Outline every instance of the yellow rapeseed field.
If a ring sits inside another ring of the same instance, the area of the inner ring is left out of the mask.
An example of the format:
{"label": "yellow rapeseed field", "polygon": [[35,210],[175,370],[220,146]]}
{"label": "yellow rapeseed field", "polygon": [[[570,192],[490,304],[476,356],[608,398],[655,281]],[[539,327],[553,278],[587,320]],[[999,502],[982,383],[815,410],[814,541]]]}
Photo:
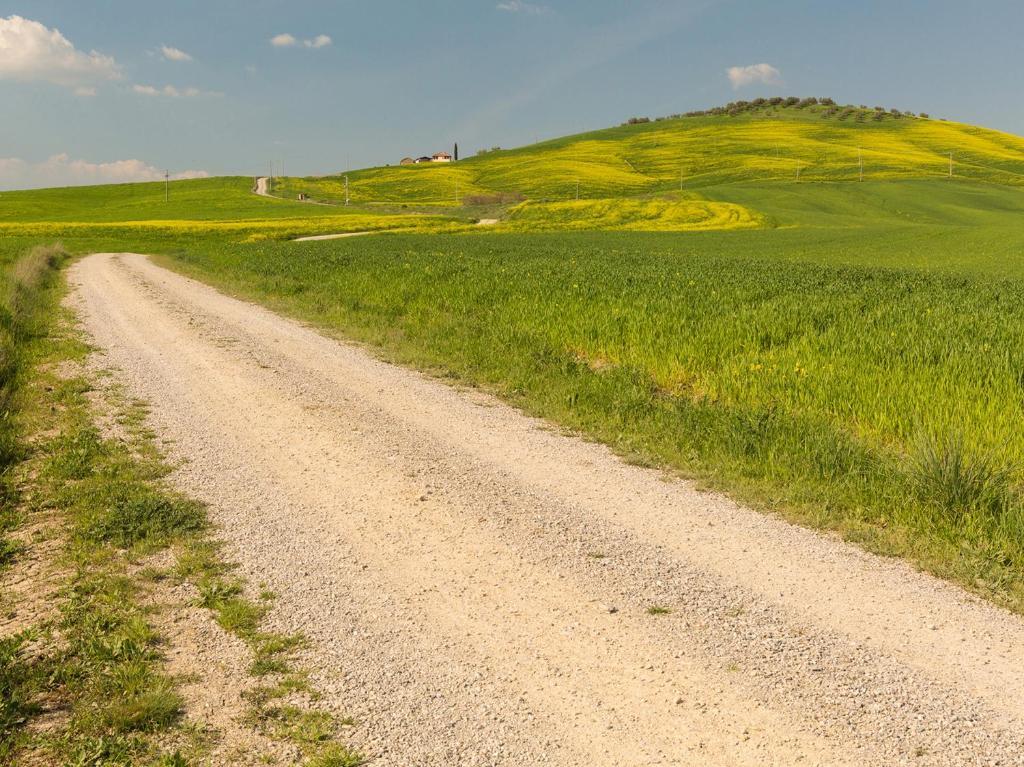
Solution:
{"label": "yellow rapeseed field", "polygon": [[515,231],[564,231],[587,230],[633,231],[698,231],[752,228],[764,224],[759,215],[738,204],[694,199],[656,199],[608,199],[555,202],[525,202],[511,209],[505,228]]}

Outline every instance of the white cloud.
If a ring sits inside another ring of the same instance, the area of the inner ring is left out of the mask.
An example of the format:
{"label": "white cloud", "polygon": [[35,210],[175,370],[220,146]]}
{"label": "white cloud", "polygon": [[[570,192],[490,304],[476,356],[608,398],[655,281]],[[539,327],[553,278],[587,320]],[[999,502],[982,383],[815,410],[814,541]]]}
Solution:
{"label": "white cloud", "polygon": [[288,47],[296,45],[298,41],[293,35],[286,33],[275,35],[270,41],[271,45],[275,47]]}
{"label": "white cloud", "polygon": [[162,88],[158,88],[150,85],[136,84],[131,87],[135,93],[146,96],[163,96],[171,98],[193,98],[203,96],[219,96],[224,95],[218,92],[204,91],[194,87],[178,88],[172,85],[167,85]]}
{"label": "white cloud", "polygon": [[780,70],[766,63],[758,64],[740,67],[730,67],[726,72],[734,90],[756,83],[772,85],[778,85],[782,82]]}
{"label": "white cloud", "polygon": [[321,34],[310,40],[304,40],[303,45],[308,48],[312,48],[317,49],[331,45],[333,41],[330,36]]}
{"label": "white cloud", "polygon": [[87,88],[100,81],[120,79],[121,70],[113,58],[94,51],[87,53],[78,50],[56,29],[49,29],[42,24],[16,15],[5,18],[0,17],[0,78],[25,82],[43,81],[73,88]]}
{"label": "white cloud", "polygon": [[504,0],[496,5],[497,10],[513,13],[523,13],[533,15],[540,15],[551,11],[547,6],[530,3],[523,0]]}
{"label": "white cloud", "polygon": [[160,50],[163,57],[168,61],[181,62],[189,62],[193,60],[192,56],[185,52],[177,48],[169,46],[163,45]]}
{"label": "white cloud", "polygon": [[[72,159],[66,154],[61,153],[39,163],[30,163],[18,158],[0,158],[0,188],[9,189],[41,188],[59,186],[74,186],[96,184],[156,181],[164,179],[164,170],[135,159],[98,163]],[[208,172],[197,170],[188,170],[170,175],[173,180],[209,177]]]}
{"label": "white cloud", "polygon": [[95,96],[97,92],[95,87],[89,86],[79,86],[74,89],[75,95],[81,97],[90,97]]}
{"label": "white cloud", "polygon": [[293,47],[300,44],[304,47],[313,49],[317,49],[329,46],[334,42],[330,36],[323,34],[318,35],[310,39],[299,40],[294,36],[288,33],[283,33],[271,38],[270,42],[273,47]]}

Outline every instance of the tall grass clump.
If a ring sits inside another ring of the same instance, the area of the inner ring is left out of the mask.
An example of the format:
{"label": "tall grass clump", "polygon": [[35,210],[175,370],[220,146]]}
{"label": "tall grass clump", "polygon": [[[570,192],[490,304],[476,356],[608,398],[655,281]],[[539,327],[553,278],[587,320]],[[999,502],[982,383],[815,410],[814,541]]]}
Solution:
{"label": "tall grass clump", "polygon": [[965,519],[973,515],[980,515],[987,520],[1000,521],[1019,500],[1013,486],[1014,472],[1008,467],[998,464],[992,456],[972,450],[968,447],[961,433],[929,434],[920,438],[910,461],[910,473],[914,490],[921,501],[954,523],[963,523]]}

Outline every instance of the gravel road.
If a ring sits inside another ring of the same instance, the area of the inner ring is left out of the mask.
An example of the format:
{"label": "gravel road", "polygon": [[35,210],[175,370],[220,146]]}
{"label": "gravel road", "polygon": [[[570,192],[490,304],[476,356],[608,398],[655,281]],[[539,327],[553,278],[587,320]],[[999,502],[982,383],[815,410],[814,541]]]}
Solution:
{"label": "gravel road", "polygon": [[454,389],[156,266],[135,254],[97,254],[75,264],[70,273],[76,307],[90,336],[133,394],[152,403],[151,424],[184,462],[174,478],[184,490],[206,501],[242,571],[280,595],[271,620],[283,629],[301,629],[312,639],[306,660],[329,704],[359,720],[349,739],[385,766],[472,765],[1024,765],[1024,621],[902,564],[873,557],[835,539],[797,528],[646,469],[626,465],[604,448],[567,435],[479,393]]}
{"label": "gravel road", "polygon": [[343,239],[374,234],[374,231],[362,231],[358,232],[353,232],[321,235],[305,236],[295,238],[291,241],[298,242],[324,241],[338,239]]}

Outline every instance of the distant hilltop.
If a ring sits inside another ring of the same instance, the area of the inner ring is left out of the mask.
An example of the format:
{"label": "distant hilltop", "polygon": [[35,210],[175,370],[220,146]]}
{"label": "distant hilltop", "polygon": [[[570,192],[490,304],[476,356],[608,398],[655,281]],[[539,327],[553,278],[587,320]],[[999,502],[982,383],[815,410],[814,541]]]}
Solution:
{"label": "distant hilltop", "polygon": [[[666,120],[694,117],[719,116],[723,115],[736,116],[745,113],[764,111],[770,112],[776,109],[806,109],[818,107],[815,111],[825,118],[836,116],[840,120],[845,120],[851,117],[862,122],[868,119],[878,122],[887,119],[913,118],[930,119],[930,114],[923,112],[917,114],[913,112],[879,106],[870,107],[866,105],[840,105],[832,98],[804,97],[783,97],[759,98],[750,101],[742,100],[731,102],[723,106],[654,118],[655,123]],[[652,122],[650,117],[632,117],[622,125],[634,125]]]}

